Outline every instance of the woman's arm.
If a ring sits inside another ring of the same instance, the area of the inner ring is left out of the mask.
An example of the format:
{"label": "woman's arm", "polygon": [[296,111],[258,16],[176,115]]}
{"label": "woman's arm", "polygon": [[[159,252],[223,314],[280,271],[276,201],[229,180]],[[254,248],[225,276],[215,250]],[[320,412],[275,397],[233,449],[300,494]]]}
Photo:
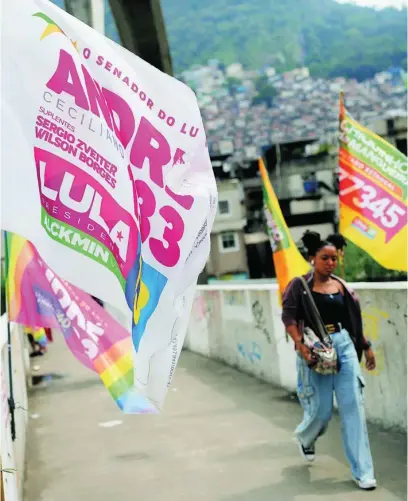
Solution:
{"label": "woman's arm", "polygon": [[362,346],[366,361],[365,365],[367,370],[371,371],[376,368],[376,361],[374,352],[372,348],[371,349],[371,344],[364,335],[363,326],[362,314],[360,302],[358,297],[352,289],[351,292],[352,297],[355,302],[360,318],[361,325],[362,327],[361,331],[362,339]]}
{"label": "woman's arm", "polygon": [[282,299],[282,320],[287,330],[289,326],[293,325],[297,326],[297,321],[298,321],[300,305],[299,306],[300,298],[300,279],[295,278],[288,284],[284,292]]}
{"label": "woman's arm", "polygon": [[314,359],[309,349],[303,343],[303,336],[298,325],[298,316],[300,305],[299,306],[300,296],[300,280],[296,278],[288,284],[282,299],[282,320],[288,333],[294,342],[296,351],[299,351],[304,359],[309,363],[313,363]]}
{"label": "woman's arm", "polygon": [[291,325],[286,328],[288,333],[294,341],[295,350],[299,352],[308,364],[312,364],[315,360],[314,356],[310,350],[303,342],[303,337],[296,325]]}

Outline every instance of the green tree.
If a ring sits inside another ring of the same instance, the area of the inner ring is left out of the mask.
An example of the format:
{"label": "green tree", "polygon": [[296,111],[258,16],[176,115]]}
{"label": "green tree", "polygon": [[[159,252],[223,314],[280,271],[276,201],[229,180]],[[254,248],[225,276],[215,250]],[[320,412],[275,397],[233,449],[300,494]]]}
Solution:
{"label": "green tree", "polygon": [[273,101],[277,94],[276,89],[270,84],[267,76],[261,76],[256,80],[255,84],[256,94],[253,99],[253,104],[258,104],[265,103],[269,109],[272,107]]}
{"label": "green tree", "polygon": [[175,71],[181,71],[195,64],[205,64],[210,58],[216,58],[227,65],[237,61],[249,68],[255,69],[272,64],[279,72],[305,65],[311,69],[312,75],[326,77],[343,76],[363,80],[392,65],[406,68],[406,21],[407,11],[390,8],[379,10],[345,3],[340,4],[335,0],[288,0],[281,2],[274,0],[166,0],[161,0]]}
{"label": "green tree", "polygon": [[241,80],[235,77],[228,77],[226,80],[226,85],[229,91],[230,95],[235,95],[237,91],[237,90],[242,84]]}
{"label": "green tree", "polygon": [[345,252],[345,256],[344,260],[345,268],[345,279],[349,281],[375,281],[398,280],[402,281],[407,279],[407,273],[387,269],[378,264],[371,256],[350,241],[349,240]]}

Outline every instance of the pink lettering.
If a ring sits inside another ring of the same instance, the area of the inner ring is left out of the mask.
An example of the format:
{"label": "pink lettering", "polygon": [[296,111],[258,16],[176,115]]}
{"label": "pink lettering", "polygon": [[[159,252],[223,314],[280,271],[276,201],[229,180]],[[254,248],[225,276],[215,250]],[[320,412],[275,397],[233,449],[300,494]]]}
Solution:
{"label": "pink lettering", "polygon": [[165,190],[168,195],[186,210],[190,210],[193,204],[194,200],[194,198],[190,195],[179,195],[175,193],[167,186],[166,186]]}
{"label": "pink lettering", "polygon": [[137,168],[142,169],[145,160],[148,159],[149,169],[149,174],[152,181],[162,189],[164,185],[163,180],[163,167],[168,164],[171,158],[171,154],[170,147],[165,137],[144,117],[142,117],[130,153],[130,161]]}
{"label": "pink lettering", "polygon": [[199,129],[196,127],[190,127],[190,137],[196,137],[198,133]]}
{"label": "pink lettering", "polygon": [[126,101],[118,95],[111,91],[104,88],[103,90],[103,94],[111,111],[115,112],[119,120],[119,124],[117,124],[114,117],[112,121],[114,130],[117,137],[125,148],[127,147],[134,133],[135,127],[135,122],[132,110]]}
{"label": "pink lettering", "polygon": [[79,77],[75,64],[71,55],[65,51],[61,49],[58,65],[56,71],[47,84],[48,88],[57,94],[66,93],[74,97],[75,103],[80,107],[86,110],[89,110],[88,102]]}
{"label": "pink lettering", "polygon": [[83,64],[82,66],[82,70],[85,78],[85,82],[89,101],[91,111],[97,116],[100,117],[99,109],[101,110],[108,126],[112,131],[112,121],[110,113],[104,96],[101,91],[99,84],[95,81],[93,79]]}
{"label": "pink lettering", "polygon": [[183,220],[176,210],[169,206],[165,206],[158,211],[167,224],[163,234],[163,240],[167,243],[164,245],[162,241],[154,238],[150,238],[149,245],[153,255],[163,266],[172,267],[176,265],[180,257],[180,248],[178,244],[184,233],[184,224]]}
{"label": "pink lettering", "polygon": [[141,221],[140,227],[142,242],[145,242],[148,237],[150,233],[151,228],[149,218],[153,216],[155,212],[156,208],[156,202],[154,194],[148,185],[144,181],[140,180],[136,180],[134,184],[134,188],[135,196],[138,200],[140,205],[140,209]]}
{"label": "pink lettering", "polygon": [[[101,184],[87,173],[73,164],[47,151],[34,147],[34,152],[42,204],[49,214],[54,214],[54,218],[60,221],[69,218],[71,227],[91,235],[111,250],[118,264],[122,264],[125,277],[132,267],[133,257],[137,252],[138,242],[138,230],[133,216],[122,208]],[[116,235],[119,229],[124,237],[121,241],[117,241]],[[54,207],[61,208],[55,211]]]}

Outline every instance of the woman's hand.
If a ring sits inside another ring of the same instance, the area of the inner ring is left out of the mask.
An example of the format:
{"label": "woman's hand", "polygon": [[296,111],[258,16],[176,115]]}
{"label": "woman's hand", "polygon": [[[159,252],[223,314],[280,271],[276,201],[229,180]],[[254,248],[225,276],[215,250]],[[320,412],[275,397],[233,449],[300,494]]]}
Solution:
{"label": "woman's hand", "polygon": [[372,349],[373,348],[370,348],[364,352],[366,361],[365,365],[367,370],[370,371],[374,370],[376,367],[376,362],[374,353]]}
{"label": "woman's hand", "polygon": [[298,348],[298,350],[303,358],[307,363],[308,365],[312,365],[317,362],[311,351],[305,344],[300,344]]}

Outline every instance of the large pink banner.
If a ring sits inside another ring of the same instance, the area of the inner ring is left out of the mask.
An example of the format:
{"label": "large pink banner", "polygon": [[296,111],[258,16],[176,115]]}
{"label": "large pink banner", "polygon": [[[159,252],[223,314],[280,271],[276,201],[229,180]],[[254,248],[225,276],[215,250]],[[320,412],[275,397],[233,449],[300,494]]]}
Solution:
{"label": "large pink banner", "polygon": [[91,297],[72,285],[58,277],[41,258],[32,244],[19,236],[8,234],[8,243],[10,254],[9,278],[10,302],[10,319],[16,322],[34,327],[49,327],[58,329],[63,333],[66,343],[73,354],[82,364],[99,374],[104,384],[122,410],[129,413],[155,412],[155,408],[141,395],[138,395],[134,388],[134,377],[131,335],[97,303]]}

